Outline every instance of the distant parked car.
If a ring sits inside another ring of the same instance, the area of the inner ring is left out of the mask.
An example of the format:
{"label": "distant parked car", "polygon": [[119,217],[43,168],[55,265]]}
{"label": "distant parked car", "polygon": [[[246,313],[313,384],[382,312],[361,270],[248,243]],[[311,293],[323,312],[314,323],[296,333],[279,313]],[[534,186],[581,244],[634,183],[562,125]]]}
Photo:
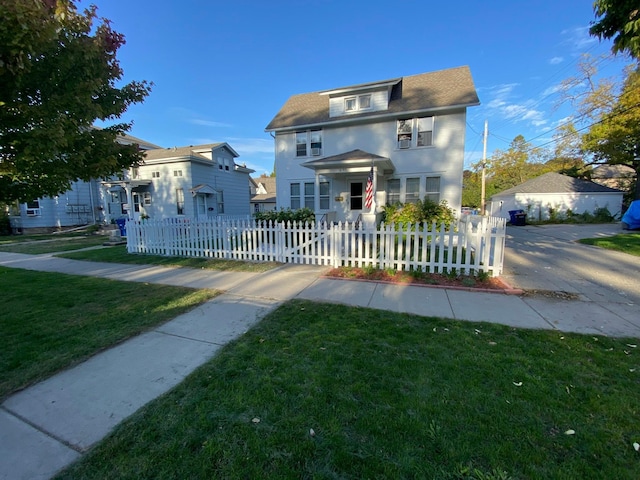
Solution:
{"label": "distant parked car", "polygon": [[461,215],[473,215],[477,214],[477,210],[471,207],[461,207]]}

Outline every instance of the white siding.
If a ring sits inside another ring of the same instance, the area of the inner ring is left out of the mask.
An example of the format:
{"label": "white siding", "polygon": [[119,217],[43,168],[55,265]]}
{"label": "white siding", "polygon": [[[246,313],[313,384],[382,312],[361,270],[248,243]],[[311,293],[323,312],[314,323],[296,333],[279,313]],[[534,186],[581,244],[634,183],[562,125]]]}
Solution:
{"label": "white siding", "polygon": [[364,92],[336,97],[331,97],[329,100],[329,117],[336,117],[361,113],[365,110],[345,111],[345,98],[357,97],[361,95],[371,95],[371,107],[365,111],[367,112],[376,111],[384,111],[388,109],[388,90],[382,91]]}
{"label": "white siding", "polygon": [[[276,135],[275,144],[277,184],[277,208],[288,208],[290,204],[289,183],[294,182],[312,181],[315,175],[313,170],[300,164],[308,161],[344,153],[357,149],[389,158],[395,167],[394,173],[388,176],[378,171],[376,200],[379,206],[384,205],[386,180],[392,178],[421,177],[421,198],[423,198],[427,175],[441,177],[440,188],[440,196],[456,211],[460,208],[464,154],[465,128],[466,114],[464,109],[453,113],[439,115],[435,117],[433,146],[404,149],[397,149],[396,119],[391,119],[376,123],[361,124],[342,127],[327,127],[323,129],[323,157],[296,157],[295,133],[281,133]],[[346,209],[344,202],[336,202],[334,198],[348,191],[350,181],[366,180],[366,172],[340,175],[331,179],[332,187],[330,199],[331,209],[340,212]]]}
{"label": "white siding", "polygon": [[612,215],[620,215],[621,212],[623,193],[570,193],[538,194],[534,193],[526,194],[494,195],[491,202],[490,215],[510,219],[509,210],[524,210],[529,220],[538,221],[549,219],[549,207],[563,214],[569,209],[576,214],[581,214],[585,212],[592,213],[599,208],[607,208]]}

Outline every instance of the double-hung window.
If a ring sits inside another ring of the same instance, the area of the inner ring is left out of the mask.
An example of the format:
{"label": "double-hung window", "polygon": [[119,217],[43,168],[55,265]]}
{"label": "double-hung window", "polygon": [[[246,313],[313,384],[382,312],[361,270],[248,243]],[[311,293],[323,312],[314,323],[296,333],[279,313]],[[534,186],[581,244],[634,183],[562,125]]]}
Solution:
{"label": "double-hung window", "polygon": [[419,200],[420,188],[420,178],[406,178],[405,199],[405,203],[415,203]]}
{"label": "double-hung window", "polygon": [[433,146],[434,117],[431,116],[412,119],[397,120],[397,147],[401,149],[405,149],[413,147],[420,147]]}
{"label": "double-hung window", "polygon": [[425,198],[437,203],[439,203],[440,199],[440,177],[426,177],[426,183]]}
{"label": "double-hung window", "polygon": [[413,131],[413,119],[407,119],[405,120],[398,120],[397,125],[397,138],[398,148],[405,149],[411,147]]}
{"label": "double-hung window", "polygon": [[319,192],[320,210],[328,210],[330,207],[330,186],[329,182],[320,182],[319,187]]}
{"label": "double-hung window", "polygon": [[316,156],[322,155],[322,130],[311,130],[307,131],[296,132],[295,136],[296,140],[296,157],[305,157],[309,155]]}
{"label": "double-hung window", "polygon": [[400,179],[389,179],[387,182],[387,204],[392,205],[397,204],[395,203],[400,203]]}
{"label": "double-hung window", "polygon": [[304,185],[304,207],[309,209],[314,210],[315,186],[314,182],[305,182]]}
{"label": "double-hung window", "polygon": [[433,127],[434,121],[433,117],[424,117],[417,119],[417,146],[433,146]]}
{"label": "double-hung window", "polygon": [[307,134],[306,130],[301,132],[296,132],[296,157],[302,157],[307,156]]}
{"label": "double-hung window", "polygon": [[300,183],[290,183],[290,208],[293,210],[299,209],[301,207],[300,188]]}

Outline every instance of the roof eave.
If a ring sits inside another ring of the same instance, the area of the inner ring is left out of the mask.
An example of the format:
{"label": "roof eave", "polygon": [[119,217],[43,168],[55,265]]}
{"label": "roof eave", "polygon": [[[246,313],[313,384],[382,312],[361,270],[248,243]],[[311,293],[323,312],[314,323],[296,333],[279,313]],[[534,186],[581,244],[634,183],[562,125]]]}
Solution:
{"label": "roof eave", "polygon": [[273,132],[277,133],[305,129],[314,128],[322,126],[345,125],[366,122],[370,120],[378,120],[401,117],[401,116],[440,112],[448,110],[456,110],[480,105],[480,101],[432,108],[398,112],[387,112],[379,114],[371,114],[359,116],[341,117],[327,121],[272,128],[266,128],[264,132]]}

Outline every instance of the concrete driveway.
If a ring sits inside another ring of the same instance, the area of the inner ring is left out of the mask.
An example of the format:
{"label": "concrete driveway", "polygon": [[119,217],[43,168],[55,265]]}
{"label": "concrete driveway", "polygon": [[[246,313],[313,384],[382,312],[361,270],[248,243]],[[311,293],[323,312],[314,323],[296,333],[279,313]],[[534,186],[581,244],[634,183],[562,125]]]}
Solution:
{"label": "concrete driveway", "polygon": [[613,224],[579,225],[509,226],[507,232],[503,278],[513,287],[526,289],[567,292],[578,295],[580,300],[597,303],[612,309],[635,310],[640,316],[640,257],[584,245],[577,242],[578,239],[610,236],[624,232],[619,223]]}

